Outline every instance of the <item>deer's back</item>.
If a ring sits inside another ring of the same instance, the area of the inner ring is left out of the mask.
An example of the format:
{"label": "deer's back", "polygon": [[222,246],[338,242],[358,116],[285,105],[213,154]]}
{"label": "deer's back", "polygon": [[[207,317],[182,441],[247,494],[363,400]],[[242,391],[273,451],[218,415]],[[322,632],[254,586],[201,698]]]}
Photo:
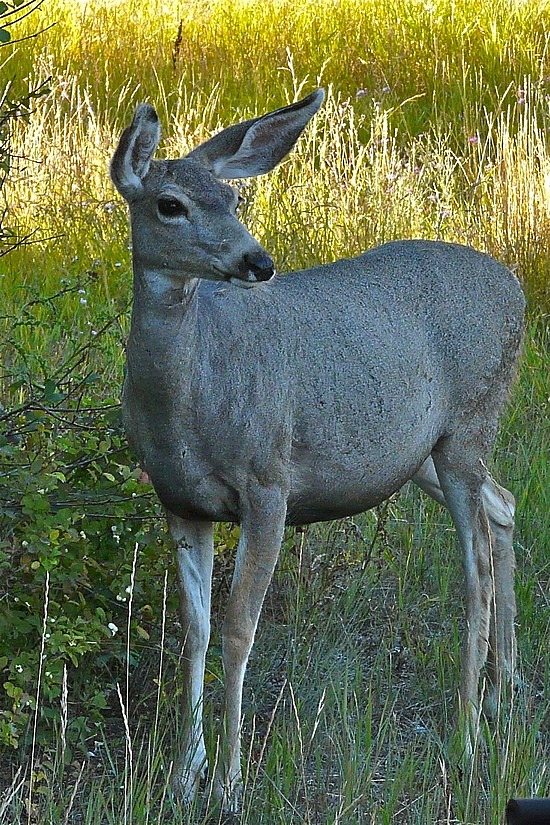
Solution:
{"label": "deer's back", "polygon": [[523,333],[524,298],[516,277],[495,259],[464,246],[428,241],[399,241],[386,244],[357,257],[277,277],[274,281],[247,291],[236,290],[230,286],[206,285],[203,307],[208,348],[219,358],[221,380],[236,378],[235,391],[261,375],[265,383],[291,386],[296,402],[310,403],[322,388],[334,399],[350,403],[377,388],[388,393],[388,406],[395,405],[396,395],[425,380],[434,384],[433,390],[458,410],[472,407],[499,383],[504,400]]}
{"label": "deer's back", "polygon": [[[386,347],[401,336],[414,359],[416,349],[427,344],[449,381],[466,392],[481,393],[484,382],[492,380],[495,370],[515,360],[523,329],[524,298],[517,279],[507,268],[489,256],[464,246],[439,242],[414,240],[392,242],[373,249],[358,257],[279,277],[276,300],[285,315],[291,306],[295,308],[294,320],[297,326],[309,326],[304,339],[315,349],[315,340],[321,340],[322,347],[332,351],[335,341],[345,342],[350,348],[368,340]],[[383,360],[384,351],[376,353]]]}

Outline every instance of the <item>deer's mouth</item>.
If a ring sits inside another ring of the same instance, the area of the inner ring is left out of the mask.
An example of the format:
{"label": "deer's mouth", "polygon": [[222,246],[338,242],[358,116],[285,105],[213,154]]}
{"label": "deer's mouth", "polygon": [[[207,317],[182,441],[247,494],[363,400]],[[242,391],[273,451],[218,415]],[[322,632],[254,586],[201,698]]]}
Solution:
{"label": "deer's mouth", "polygon": [[242,288],[248,289],[271,280],[276,273],[273,266],[260,270],[249,268],[244,266],[239,268],[239,273],[227,272],[218,267],[214,267],[217,272],[222,276],[222,280]]}
{"label": "deer's mouth", "polygon": [[248,272],[246,277],[232,275],[227,279],[229,283],[239,287],[247,289],[252,288],[262,283],[265,283],[271,280],[275,276],[275,271],[273,271],[269,278],[258,279],[253,272]]}

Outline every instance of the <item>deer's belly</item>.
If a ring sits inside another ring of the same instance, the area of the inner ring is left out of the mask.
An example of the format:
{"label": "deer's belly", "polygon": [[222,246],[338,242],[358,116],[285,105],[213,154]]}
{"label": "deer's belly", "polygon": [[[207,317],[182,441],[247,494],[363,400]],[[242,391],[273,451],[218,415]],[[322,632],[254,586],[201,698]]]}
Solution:
{"label": "deer's belly", "polygon": [[290,492],[288,499],[287,521],[291,524],[303,524],[340,518],[363,512],[381,503],[402,487],[414,475],[430,454],[439,437],[439,428],[428,426],[402,434],[400,438],[393,432],[373,441],[359,433],[360,442],[352,444],[329,444],[325,447],[299,442],[293,444]]}

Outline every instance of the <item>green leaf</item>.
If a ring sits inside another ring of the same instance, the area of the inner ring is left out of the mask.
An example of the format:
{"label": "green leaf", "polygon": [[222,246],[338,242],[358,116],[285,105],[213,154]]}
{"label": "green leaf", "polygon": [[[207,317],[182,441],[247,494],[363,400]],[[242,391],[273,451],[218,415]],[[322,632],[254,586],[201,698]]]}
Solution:
{"label": "green leaf", "polygon": [[88,701],[90,705],[99,709],[103,709],[107,708],[108,704],[104,692],[98,692]]}
{"label": "green leaf", "polygon": [[21,696],[23,692],[22,688],[13,684],[13,683],[8,681],[3,684],[3,686],[6,692],[11,698],[17,701]]}
{"label": "green leaf", "polygon": [[55,404],[59,402],[64,399],[64,395],[60,393],[55,382],[50,379],[45,381],[44,388],[44,397],[47,403],[51,404]]}
{"label": "green leaf", "polygon": [[11,36],[9,32],[6,29],[0,28],[0,43],[7,43],[11,40]]}
{"label": "green leaf", "polygon": [[50,507],[48,499],[39,493],[30,493],[23,496],[21,500],[23,512],[28,515],[32,515],[38,513],[44,513],[49,511]]}

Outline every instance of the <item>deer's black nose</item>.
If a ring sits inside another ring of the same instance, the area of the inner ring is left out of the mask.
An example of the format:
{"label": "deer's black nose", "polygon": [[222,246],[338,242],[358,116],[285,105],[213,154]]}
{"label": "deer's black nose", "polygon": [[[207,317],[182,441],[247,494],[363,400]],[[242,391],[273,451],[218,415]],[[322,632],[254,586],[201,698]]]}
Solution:
{"label": "deer's black nose", "polygon": [[243,274],[246,276],[252,275],[256,281],[266,281],[273,277],[275,270],[273,260],[266,252],[262,251],[257,253],[244,255],[242,265]]}

